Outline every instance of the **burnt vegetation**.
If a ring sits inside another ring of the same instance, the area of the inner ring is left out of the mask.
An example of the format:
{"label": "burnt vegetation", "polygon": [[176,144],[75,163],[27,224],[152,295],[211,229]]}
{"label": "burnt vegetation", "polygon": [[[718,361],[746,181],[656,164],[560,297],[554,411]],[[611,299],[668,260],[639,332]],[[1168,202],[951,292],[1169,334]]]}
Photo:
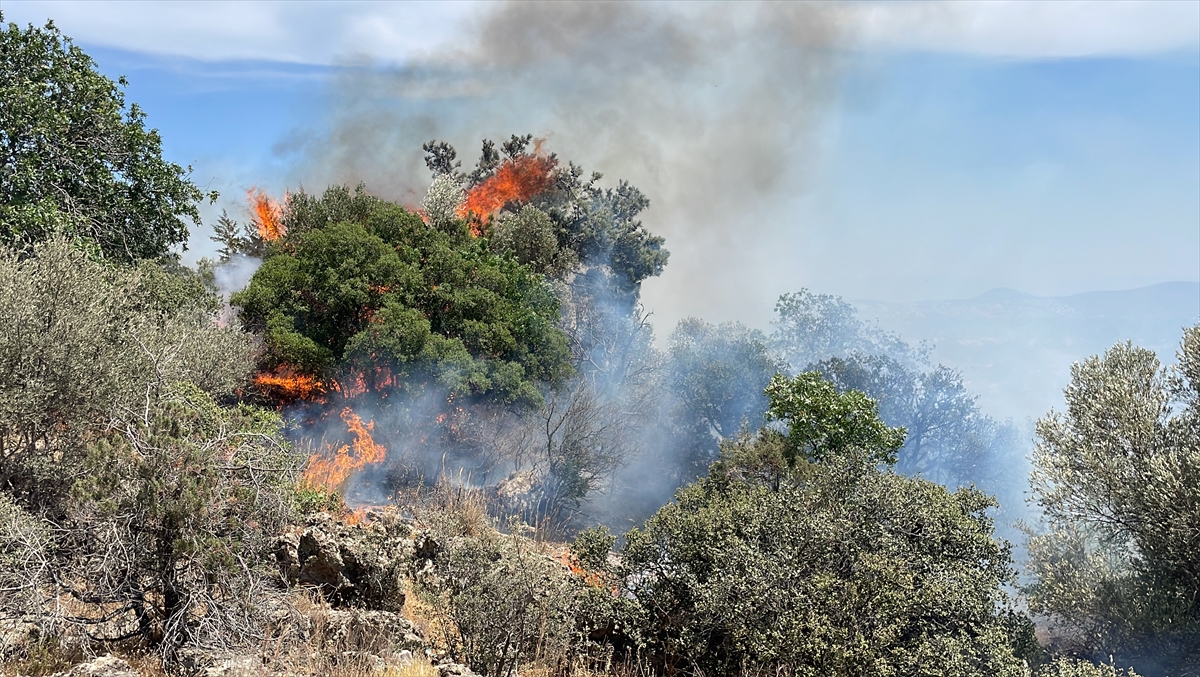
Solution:
{"label": "burnt vegetation", "polygon": [[[663,272],[669,252],[639,219],[650,201],[636,188],[561,160],[528,135],[483,142],[478,162],[466,172],[453,145],[438,140],[423,146],[432,180],[420,207],[391,203],[358,186],[253,198],[246,223],[224,214],[213,231],[221,259],[188,269],[173,252],[203,196],[181,168],[162,160],[157,136],[86,56],[55,29],[7,25],[0,40],[0,164],[0,660],[14,672],[43,675],[102,651],[153,658],[155,669],[181,674],[237,667],[249,674],[513,674],[1090,676],[1198,674],[1200,631],[1200,328],[1185,329],[1177,366],[1164,368],[1152,353],[1125,343],[1075,366],[1062,413],[1051,412],[1033,430],[986,416],[954,370],[931,362],[929,350],[862,321],[842,299],[803,290],[780,298],[771,332],[687,318],[658,346],[639,300],[642,282]],[[259,263],[247,286],[225,299],[213,280],[219,266]],[[1031,484],[1009,469],[1036,434]],[[1018,532],[1027,486],[1036,512]],[[1009,539],[1021,539],[1028,556],[1018,564]]]}

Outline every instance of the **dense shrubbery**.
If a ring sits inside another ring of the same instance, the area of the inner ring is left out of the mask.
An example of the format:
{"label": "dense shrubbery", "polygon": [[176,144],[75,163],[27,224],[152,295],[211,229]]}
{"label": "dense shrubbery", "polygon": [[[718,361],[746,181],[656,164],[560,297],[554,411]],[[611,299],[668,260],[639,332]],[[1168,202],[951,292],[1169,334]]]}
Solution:
{"label": "dense shrubbery", "polygon": [[282,421],[272,412],[220,403],[246,382],[254,357],[248,335],[216,326],[211,316],[215,301],[193,273],[167,271],[147,262],[132,268],[115,268],[92,260],[63,239],[51,239],[19,256],[8,252],[0,262],[0,320],[8,329],[0,338],[5,368],[0,375],[0,488],[5,497],[0,535],[6,566],[0,609],[38,623],[48,635],[85,643],[137,636],[169,654],[189,641],[244,641],[260,634],[264,583],[271,579],[270,542],[292,513],[291,494],[301,462],[281,438]]}
{"label": "dense shrubbery", "polygon": [[[709,674],[776,672],[799,675],[890,674],[1020,675],[1024,664],[1019,653],[1033,646],[1031,626],[1012,610],[1001,588],[1015,576],[1008,546],[994,538],[987,510],[995,504],[985,496],[968,488],[951,493],[942,486],[879,469],[875,463],[898,448],[903,433],[882,427],[869,400],[859,402],[831,390],[813,392],[810,373],[791,381],[779,381],[769,391],[772,407],[788,425],[784,434],[770,429],[728,445],[709,476],[678,492],[674,501],[629,534],[621,558],[627,586],[651,618],[649,649],[664,666]],[[809,402],[805,418],[786,414],[799,399]]]}

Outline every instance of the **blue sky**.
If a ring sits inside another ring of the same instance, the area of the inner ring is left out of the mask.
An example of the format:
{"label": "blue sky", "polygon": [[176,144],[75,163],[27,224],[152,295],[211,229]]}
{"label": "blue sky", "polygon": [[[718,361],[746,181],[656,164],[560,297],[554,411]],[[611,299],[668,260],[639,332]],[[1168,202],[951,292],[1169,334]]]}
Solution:
{"label": "blue sky", "polygon": [[[502,106],[493,120],[471,113],[444,129],[470,163],[477,137],[529,131],[549,136],[551,150],[642,186],[654,203],[645,225],[667,236],[673,259],[663,277],[646,284],[645,300],[663,328],[687,314],[764,326],[777,295],[803,287],[860,298],[906,301],[974,296],[997,286],[1050,296],[1200,277],[1200,3],[994,3],[960,5],[915,3],[833,5],[839,27],[850,26],[835,45],[841,57],[792,107],[802,117],[785,140],[771,188],[747,195],[741,189],[714,201],[712,186],[729,172],[681,183],[662,175],[689,176],[693,166],[731,151],[710,140],[724,125],[754,125],[745,107],[713,103],[713,124],[691,121],[695,147],[682,134],[654,148],[655,136],[670,136],[673,126],[629,112],[625,124],[645,121],[646,158],[628,158],[639,146],[602,146],[601,136],[582,138],[575,101],[595,102],[594,93],[561,95],[549,76],[535,82],[530,72],[565,77],[537,59],[508,71],[513,92],[388,97],[387,84],[355,96],[355,105],[403,108],[396,125],[415,125],[434,111]],[[223,205],[237,215],[245,189],[258,185],[277,193],[302,181],[311,189],[330,177],[364,176],[373,189],[386,162],[364,155],[361,173],[342,152],[337,173],[319,165],[331,156],[311,149],[333,141],[361,111],[344,101],[358,71],[399,72],[410,85],[412,67],[450,62],[469,77],[489,72],[477,64],[479,55],[504,55],[520,46],[487,47],[489,18],[505,9],[473,3],[88,3],[5,1],[5,20],[40,23],[50,17],[92,55],[106,74],[129,77],[128,97],[145,107],[151,125],[161,130],[168,159],[194,166],[197,183],[223,192]],[[789,82],[761,49],[723,51],[670,87],[693,87],[706,78],[727,78],[729,96],[759,96]],[[708,30],[713,24],[694,17],[722,6],[652,6],[653,12],[679,14],[669,25]],[[190,257],[211,251],[202,233],[194,234]],[[594,56],[552,52],[577,67]],[[804,49],[828,50],[829,44],[807,36]],[[619,85],[636,97],[637,75]],[[400,165],[420,164],[416,146]],[[667,89],[669,96],[700,96],[691,90]],[[414,181],[412,172],[396,170],[397,182]],[[709,206],[693,213],[685,208],[699,199]]]}

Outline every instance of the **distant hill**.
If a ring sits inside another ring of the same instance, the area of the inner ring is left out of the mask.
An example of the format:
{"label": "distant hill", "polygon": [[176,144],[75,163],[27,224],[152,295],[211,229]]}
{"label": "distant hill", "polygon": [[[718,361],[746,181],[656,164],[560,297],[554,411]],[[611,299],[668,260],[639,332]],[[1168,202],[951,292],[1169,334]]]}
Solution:
{"label": "distant hill", "polygon": [[1131,290],[1091,292],[1062,297],[1037,297],[1009,289],[995,289],[972,299],[907,303],[892,303],[864,300],[854,301],[862,319],[876,321],[881,327],[897,332],[913,343],[924,339],[934,346],[934,359],[962,371],[971,391],[979,395],[981,407],[992,416],[1020,418],[1041,416],[1053,407],[1062,409],[1062,391],[1069,381],[1071,364],[1126,340],[1156,351],[1164,362],[1174,362],[1183,327],[1200,322],[1200,282],[1170,282]]}

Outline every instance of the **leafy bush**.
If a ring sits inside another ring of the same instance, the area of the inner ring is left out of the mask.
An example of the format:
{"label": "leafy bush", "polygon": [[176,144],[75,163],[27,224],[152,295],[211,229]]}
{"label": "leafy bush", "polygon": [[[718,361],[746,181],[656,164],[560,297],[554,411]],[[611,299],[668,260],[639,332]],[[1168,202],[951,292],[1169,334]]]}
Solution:
{"label": "leafy bush", "polygon": [[[241,306],[244,325],[265,335],[264,368],[286,367],[323,378],[348,379],[351,371],[366,375],[373,390],[388,388],[420,392],[421,385],[436,383],[456,395],[506,403],[541,404],[538,382],[558,382],[570,372],[565,336],[557,329],[558,301],[545,280],[513,260],[488,252],[485,240],[471,237],[462,221],[435,228],[401,207],[343,188],[332,188],[320,199],[300,193],[288,200],[289,234],[272,245],[247,289],[233,296],[232,303]],[[394,378],[385,384],[382,371]]]}
{"label": "leafy bush", "polygon": [[425,516],[432,526],[418,543],[416,567],[417,590],[441,613],[455,631],[447,639],[452,655],[487,677],[510,677],[522,663],[537,658],[552,664],[565,660],[577,640],[575,617],[578,605],[579,585],[561,565],[547,557],[535,543],[518,535],[503,535],[476,519],[464,522],[455,509]]}
{"label": "leafy bush", "polygon": [[608,558],[617,538],[611,534],[606,526],[601,526],[581,531],[575,538],[570,547],[570,551],[586,569],[597,571],[607,570],[609,566]]}
{"label": "leafy bush", "polygon": [[1036,677],[1140,677],[1132,668],[1126,669],[1118,668],[1111,664],[1094,664],[1087,661],[1065,658],[1058,659],[1039,668],[1036,672]]}
{"label": "leafy bush", "polygon": [[113,632],[112,624],[90,623],[89,633],[110,639],[135,635],[158,641],[168,658],[175,649],[192,642],[218,645],[260,637],[269,607],[264,604],[277,573],[270,560],[275,537],[292,516],[293,492],[303,462],[281,439],[282,422],[275,413],[243,406],[225,409],[195,386],[185,382],[165,387],[143,412],[121,421],[92,445],[81,477],[73,485],[63,540],[71,553],[60,562],[56,581],[60,591],[92,604],[116,605],[131,624],[126,632]]}

